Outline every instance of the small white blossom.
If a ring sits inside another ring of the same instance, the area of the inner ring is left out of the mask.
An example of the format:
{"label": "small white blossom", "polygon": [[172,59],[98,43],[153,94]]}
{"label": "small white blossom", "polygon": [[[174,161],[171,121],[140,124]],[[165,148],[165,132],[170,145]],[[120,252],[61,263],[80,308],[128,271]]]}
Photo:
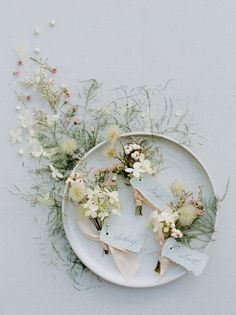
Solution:
{"label": "small white blossom", "polygon": [[132,149],[127,145],[125,145],[124,148],[125,154],[128,155],[131,153]]}
{"label": "small white blossom", "polygon": [[55,180],[62,179],[63,177],[63,175],[51,164],[50,163],[49,167],[51,171],[52,176]]}
{"label": "small white blossom", "polygon": [[142,169],[145,171],[149,174],[153,174],[153,170],[151,166],[151,162],[147,159],[146,160],[144,154],[140,154],[140,156],[139,160],[141,164]]}
{"label": "small white blossom", "polygon": [[55,204],[54,200],[50,198],[50,194],[48,193],[44,194],[40,194],[37,196],[37,200],[41,206],[45,207],[49,207],[54,205]]}
{"label": "small white blossom", "polygon": [[41,157],[44,151],[42,145],[36,140],[32,139],[32,141],[30,141],[30,155],[36,158],[37,158]]}
{"label": "small white blossom", "polygon": [[127,168],[126,167],[125,172],[130,173],[136,178],[138,178],[142,175],[140,174],[146,171],[142,168],[142,164],[140,162],[136,162],[133,164],[133,168]]}
{"label": "small white blossom", "polygon": [[133,150],[140,150],[141,148],[141,146],[137,144],[133,144],[132,146]]}
{"label": "small white blossom", "polygon": [[21,128],[17,128],[15,132],[11,131],[10,134],[10,140],[11,144],[21,143],[22,141],[22,130]]}
{"label": "small white blossom", "polygon": [[18,115],[18,119],[20,122],[22,128],[24,128],[28,129],[32,128],[34,122],[33,121],[32,114],[28,111],[26,111],[20,115]]}
{"label": "small white blossom", "polygon": [[117,141],[120,135],[121,130],[120,129],[117,125],[116,125],[109,127],[106,131],[106,135],[108,140],[111,142],[113,142],[113,143]]}

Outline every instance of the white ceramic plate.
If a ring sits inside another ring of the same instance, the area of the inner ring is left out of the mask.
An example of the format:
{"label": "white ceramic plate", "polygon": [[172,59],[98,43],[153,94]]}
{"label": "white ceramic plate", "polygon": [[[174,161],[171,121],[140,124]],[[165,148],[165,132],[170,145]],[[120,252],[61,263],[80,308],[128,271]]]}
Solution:
{"label": "white ceramic plate", "polygon": [[[80,231],[77,224],[78,220],[78,210],[69,201],[65,201],[63,205],[63,222],[65,231],[69,242],[75,253],[79,258],[89,269],[102,278],[113,283],[124,286],[133,287],[149,287],[161,285],[174,280],[180,277],[186,273],[185,269],[177,265],[173,264],[164,275],[161,276],[154,271],[157,261],[159,246],[154,238],[154,234],[147,225],[147,219],[151,210],[144,207],[144,214],[142,217],[134,215],[134,202],[132,190],[121,184],[119,187],[120,198],[122,206],[122,218],[140,230],[146,229],[146,238],[144,250],[137,254],[139,259],[141,268],[130,281],[126,281],[117,269],[112,259],[111,255],[104,255],[100,244],[86,238]],[[154,145],[159,147],[160,151],[163,155],[167,168],[159,173],[157,176],[163,186],[169,189],[170,185],[177,179],[185,182],[188,190],[195,192],[199,185],[203,185],[204,197],[207,199],[215,195],[214,188],[210,178],[206,170],[200,161],[188,149],[169,138],[159,135],[155,135],[148,133],[130,133],[122,136],[122,141],[126,142],[131,137],[147,137]],[[93,168],[93,169],[112,166],[113,162],[111,159],[105,157],[104,152],[109,143],[103,142],[95,147],[84,156],[88,165],[88,169]]]}

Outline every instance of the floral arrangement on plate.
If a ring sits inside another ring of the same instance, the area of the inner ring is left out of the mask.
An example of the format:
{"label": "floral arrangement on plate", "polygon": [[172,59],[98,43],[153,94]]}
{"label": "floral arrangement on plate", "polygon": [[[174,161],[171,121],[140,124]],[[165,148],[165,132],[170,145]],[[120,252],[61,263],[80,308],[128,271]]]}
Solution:
{"label": "floral arrangement on plate", "polygon": [[[210,241],[214,232],[215,220],[217,208],[217,201],[215,196],[208,207],[204,200],[202,187],[198,187],[196,196],[185,188],[181,182],[175,181],[171,187],[171,195],[167,192],[166,203],[158,204],[158,196],[156,202],[148,195],[141,185],[137,188],[132,179],[142,182],[145,175],[143,186],[147,185],[147,177],[154,177],[158,180],[158,172],[162,170],[164,163],[164,158],[159,149],[152,146],[145,137],[134,139],[130,136],[130,141],[124,144],[121,136],[117,136],[111,138],[108,147],[104,153],[111,152],[110,144],[112,146],[112,158],[120,161],[107,168],[100,168],[87,172],[84,167],[80,174],[73,172],[67,180],[68,190],[66,197],[74,203],[80,215],[78,225],[82,233],[88,238],[101,244],[106,255],[111,251],[115,263],[125,279],[130,279],[140,268],[137,257],[131,256],[132,251],[137,252],[142,251],[142,246],[136,251],[127,247],[126,242],[115,242],[119,235],[115,234],[105,239],[104,234],[109,235],[112,227],[108,229],[109,223],[105,224],[112,215],[121,215],[121,203],[119,197],[118,180],[124,180],[126,185],[133,186],[134,197],[135,201],[136,215],[143,215],[142,209],[143,205],[153,210],[149,216],[149,223],[162,250],[156,266],[154,270],[162,275],[167,270],[171,263],[176,262],[198,276],[205,267],[208,259],[206,255],[191,248],[192,239],[198,239]],[[185,252],[188,262],[187,267],[185,259],[179,259],[172,255],[165,255],[165,247],[169,238],[176,242]],[[160,194],[160,186],[152,182],[153,190]],[[130,238],[133,234],[126,235],[121,226],[119,230],[125,238]],[[95,226],[98,234],[92,234],[91,223]]]}
{"label": "floral arrangement on plate", "polygon": [[[163,167],[163,157],[157,148],[151,148],[146,139],[132,140],[124,145],[122,151],[117,151],[117,145],[120,141],[122,133],[144,130],[153,133],[162,134],[174,137],[180,144],[191,145],[195,138],[197,143],[201,137],[193,130],[194,124],[188,121],[188,113],[178,110],[174,111],[172,99],[163,95],[168,84],[154,88],[143,87],[132,89],[120,87],[112,91],[112,95],[109,99],[101,98],[102,87],[98,81],[93,79],[80,82],[78,90],[74,96],[68,85],[56,83],[57,68],[50,65],[40,56],[28,58],[36,68],[32,73],[24,70],[25,60],[22,49],[17,49],[17,66],[13,73],[19,84],[19,88],[15,95],[19,103],[16,107],[17,117],[17,126],[15,130],[10,132],[11,143],[18,146],[18,154],[22,159],[29,157],[32,161],[30,172],[34,179],[34,185],[29,193],[23,193],[17,186],[14,194],[18,194],[33,205],[37,205],[48,208],[48,218],[46,223],[49,239],[46,246],[51,246],[53,255],[50,259],[50,263],[57,264],[61,261],[67,272],[78,288],[91,286],[91,280],[82,282],[81,274],[89,273],[86,268],[72,250],[68,242],[63,228],[61,208],[65,181],[69,187],[69,198],[75,203],[79,203],[81,210],[85,217],[89,218],[99,232],[102,228],[103,224],[110,215],[120,215],[119,194],[117,188],[117,177],[121,177],[130,186],[132,178],[141,179],[144,174],[151,176],[157,174]],[[202,203],[200,193],[195,200],[191,194],[182,189],[181,193],[174,193],[175,200],[168,205],[168,214],[164,211],[159,212],[156,208],[151,215],[150,222],[159,240],[174,238],[179,241],[187,241],[193,237],[192,230],[201,231],[202,227],[201,222],[206,205]],[[111,168],[98,170],[93,179],[85,178],[79,174],[71,172],[85,154],[103,140],[108,140],[110,145],[105,154],[118,161]],[[134,189],[134,198],[136,202],[136,214],[142,215],[142,204],[150,204],[147,198]],[[151,107],[152,99],[156,97],[160,105],[159,114],[154,117]],[[42,247],[43,256],[48,258],[44,247]],[[217,199],[214,207],[216,211]],[[156,270],[160,269],[158,265]]]}

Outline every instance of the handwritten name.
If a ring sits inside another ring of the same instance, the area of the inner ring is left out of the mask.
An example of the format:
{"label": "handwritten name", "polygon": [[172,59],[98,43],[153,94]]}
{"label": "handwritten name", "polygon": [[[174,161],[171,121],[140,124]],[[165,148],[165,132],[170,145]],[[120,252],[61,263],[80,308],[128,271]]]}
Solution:
{"label": "handwritten name", "polygon": [[113,237],[114,240],[119,240],[125,242],[129,244],[129,247],[133,247],[137,245],[139,242],[139,240],[133,239],[132,236],[128,235],[130,234],[126,234],[123,232],[119,234],[114,236]]}
{"label": "handwritten name", "polygon": [[192,263],[193,264],[194,264],[198,263],[202,260],[195,258],[190,257],[192,256],[189,252],[188,254],[180,255],[178,256],[181,258],[187,261]]}

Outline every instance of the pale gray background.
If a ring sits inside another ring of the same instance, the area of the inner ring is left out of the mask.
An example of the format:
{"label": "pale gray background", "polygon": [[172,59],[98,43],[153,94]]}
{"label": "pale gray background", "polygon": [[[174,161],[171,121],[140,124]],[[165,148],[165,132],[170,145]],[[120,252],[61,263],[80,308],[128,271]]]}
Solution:
{"label": "pale gray background", "polygon": [[[236,155],[235,149],[236,113],[236,0],[203,0],[153,1],[143,0],[57,1],[1,0],[0,20],[1,26],[0,32],[1,98],[1,156],[0,257],[0,315],[102,314],[166,314],[224,314],[231,315],[235,314],[236,301],[235,297],[236,281],[235,271],[236,211],[235,203]],[[13,93],[15,85],[12,73],[15,68],[15,57],[12,49],[18,44],[23,45],[29,54],[34,46],[40,47],[45,55],[59,66],[64,81],[73,84],[78,80],[94,77],[103,82],[108,89],[123,84],[131,87],[139,85],[156,85],[172,78],[173,80],[169,86],[169,93],[177,107],[185,108],[189,107],[195,120],[199,121],[199,127],[206,140],[203,146],[194,150],[208,167],[219,193],[223,192],[227,177],[231,178],[230,190],[219,216],[217,243],[213,243],[209,251],[211,258],[203,275],[198,278],[188,275],[175,282],[162,287],[142,290],[128,289],[105,283],[102,288],[79,292],[74,289],[71,282],[63,270],[57,270],[44,264],[37,243],[33,238],[39,234],[39,229],[34,220],[35,211],[44,211],[33,209],[25,203],[9,195],[8,191],[14,183],[23,188],[28,186],[29,180],[20,164],[20,159],[8,143],[7,133],[15,124],[15,97]],[[40,37],[35,38],[32,34],[32,28],[38,25],[41,29]],[[58,21],[54,29],[48,29],[47,22],[52,18]]]}

